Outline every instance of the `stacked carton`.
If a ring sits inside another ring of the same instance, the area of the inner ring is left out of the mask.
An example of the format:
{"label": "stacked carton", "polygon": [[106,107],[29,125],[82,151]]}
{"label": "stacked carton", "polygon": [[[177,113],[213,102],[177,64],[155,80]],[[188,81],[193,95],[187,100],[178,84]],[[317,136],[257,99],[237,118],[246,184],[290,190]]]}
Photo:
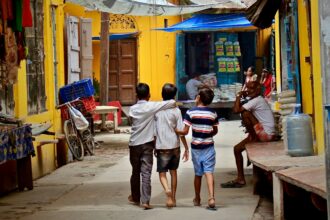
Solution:
{"label": "stacked carton", "polygon": [[[281,92],[278,96],[278,101],[280,105],[280,110],[279,112],[281,116],[280,115],[279,122],[279,132],[281,135],[284,142],[286,142],[287,138],[286,121],[286,116],[291,114],[294,112],[296,105],[296,94],[294,90],[288,90]],[[285,146],[287,146],[287,144],[288,143],[284,143]]]}

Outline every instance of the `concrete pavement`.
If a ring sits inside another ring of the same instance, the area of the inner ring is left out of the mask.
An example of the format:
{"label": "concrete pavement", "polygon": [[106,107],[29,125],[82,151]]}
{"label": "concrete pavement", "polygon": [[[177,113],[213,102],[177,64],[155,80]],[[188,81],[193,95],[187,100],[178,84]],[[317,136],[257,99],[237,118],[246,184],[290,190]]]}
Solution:
{"label": "concrete pavement", "polygon": [[[157,173],[153,171],[152,182],[152,198],[151,203],[155,209],[145,211],[126,202],[130,191],[129,186],[129,181],[131,169],[129,162],[127,147],[128,134],[102,134],[97,136],[98,140],[104,141],[105,146],[98,150],[97,156],[86,157],[84,161],[72,163],[58,169],[54,172],[34,182],[34,187],[33,191],[15,192],[0,198],[0,219],[31,219],[35,220],[44,219],[51,220],[77,219],[81,220],[88,219],[98,220],[103,219],[141,219],[145,220],[152,219],[192,219],[222,219],[239,220],[252,219],[260,198],[252,194],[251,169],[247,170],[247,176],[248,186],[238,189],[222,189],[218,184],[235,178],[235,166],[232,146],[245,136],[241,129],[239,121],[221,122],[219,129],[219,134],[215,137],[217,156],[217,160],[215,176],[215,192],[217,211],[206,210],[207,198],[207,191],[205,179],[202,186],[202,207],[193,207],[192,200],[194,196],[193,181],[194,176],[192,162],[181,163],[178,172],[177,208],[169,209],[165,208],[165,202],[166,198],[159,181]],[[188,143],[191,135],[187,135]]]}

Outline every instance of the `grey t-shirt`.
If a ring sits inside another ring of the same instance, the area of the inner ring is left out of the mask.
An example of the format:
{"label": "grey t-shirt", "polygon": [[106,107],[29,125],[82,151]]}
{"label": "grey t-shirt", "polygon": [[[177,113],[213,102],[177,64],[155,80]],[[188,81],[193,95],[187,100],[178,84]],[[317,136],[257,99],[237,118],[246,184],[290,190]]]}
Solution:
{"label": "grey t-shirt", "polygon": [[198,93],[198,86],[202,84],[202,82],[200,82],[200,81],[193,78],[194,79],[190,79],[187,83],[186,86],[186,90],[188,97],[189,100],[194,100],[196,97]]}
{"label": "grey t-shirt", "polygon": [[156,149],[172,149],[176,148],[180,146],[180,142],[179,137],[175,132],[175,127],[179,130],[183,130],[184,126],[181,114],[181,111],[177,108],[172,108],[167,110],[159,111],[155,116],[155,127],[156,145]]}
{"label": "grey t-shirt", "polygon": [[266,133],[270,135],[275,134],[275,128],[274,117],[269,105],[265,100],[263,97],[259,96],[249,101],[241,107],[251,112],[263,126]]}

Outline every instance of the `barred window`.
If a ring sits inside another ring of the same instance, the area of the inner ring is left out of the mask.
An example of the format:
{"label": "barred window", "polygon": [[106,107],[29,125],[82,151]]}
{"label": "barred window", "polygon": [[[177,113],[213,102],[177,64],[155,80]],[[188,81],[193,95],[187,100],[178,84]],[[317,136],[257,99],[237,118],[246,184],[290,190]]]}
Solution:
{"label": "barred window", "polygon": [[8,115],[14,116],[14,109],[15,105],[14,98],[13,89],[13,85],[7,82],[6,80],[6,76],[7,76],[5,72],[6,65],[2,63],[0,63],[0,108],[0,113],[2,113]]}
{"label": "barred window", "polygon": [[27,28],[25,29],[26,37],[26,42],[28,50],[27,61],[26,60],[27,70],[27,81],[28,111],[29,115],[36,114],[46,111],[46,98],[45,83],[44,60],[44,35],[43,24],[44,20],[43,7],[43,0],[31,0],[31,7],[33,18],[33,27]]}

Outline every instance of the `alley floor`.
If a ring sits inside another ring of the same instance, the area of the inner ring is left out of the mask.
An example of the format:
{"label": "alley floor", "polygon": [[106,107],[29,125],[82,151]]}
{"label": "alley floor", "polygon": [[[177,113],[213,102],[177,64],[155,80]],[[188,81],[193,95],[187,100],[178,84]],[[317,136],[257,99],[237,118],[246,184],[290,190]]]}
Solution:
{"label": "alley floor", "polygon": [[[266,199],[261,199],[252,193],[252,172],[251,167],[246,169],[248,186],[237,189],[221,189],[220,183],[233,179],[236,173],[232,147],[244,137],[239,121],[226,121],[220,123],[219,134],[215,137],[217,156],[217,161],[215,175],[215,195],[217,207],[216,211],[206,210],[207,196],[205,179],[202,186],[202,207],[193,207],[192,200],[194,196],[193,183],[194,172],[192,162],[180,163],[178,174],[177,207],[170,209],[165,208],[165,195],[159,182],[158,175],[155,171],[155,164],[152,179],[152,196],[151,203],[155,208],[151,210],[146,210],[128,203],[127,198],[130,192],[129,183],[131,168],[129,162],[127,145],[129,134],[125,133],[118,134],[108,133],[97,134],[96,139],[103,142],[101,147],[96,151],[96,155],[91,157],[85,157],[84,161],[71,163],[58,169],[52,173],[35,181],[33,191],[13,192],[0,199],[0,219],[13,219],[54,220],[77,219],[81,220],[90,219],[96,220],[109,219],[145,219],[173,219],[188,219],[192,220],[209,219],[220,219],[239,220],[252,219],[257,220],[272,219],[272,204]],[[187,136],[189,143],[191,134]],[[122,128],[124,132],[128,128]]]}

